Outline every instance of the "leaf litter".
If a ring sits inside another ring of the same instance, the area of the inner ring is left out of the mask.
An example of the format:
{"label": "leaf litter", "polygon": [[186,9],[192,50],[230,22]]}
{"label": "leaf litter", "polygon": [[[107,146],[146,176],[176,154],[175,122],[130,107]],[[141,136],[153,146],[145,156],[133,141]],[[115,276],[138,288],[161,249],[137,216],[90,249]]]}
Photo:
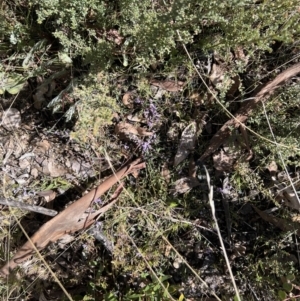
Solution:
{"label": "leaf litter", "polygon": [[[44,175],[50,178],[65,178],[70,177],[75,180],[84,175],[83,170],[87,171],[94,167],[81,157],[88,158],[91,154],[76,155],[69,145],[69,141],[64,144],[54,142],[56,141],[48,137],[40,137],[31,141],[28,139],[24,145],[16,150],[14,138],[10,139],[10,155],[5,162],[6,174],[15,182],[19,181],[27,186],[35,178],[39,179]],[[175,159],[173,151],[167,154],[168,163],[163,156],[162,175],[168,184],[174,176],[181,179],[173,181],[173,185],[169,191],[175,198],[181,198],[180,194],[188,193],[195,187],[200,186],[200,181],[196,178],[197,172],[193,158],[200,152],[196,144],[199,137],[200,122],[194,115],[188,117],[194,120],[186,126],[186,122],[182,121],[181,108],[176,116],[184,126],[176,151]],[[139,145],[140,150],[150,149],[156,135],[160,136],[160,119],[163,119],[163,114],[158,114],[156,100],[153,96],[147,108],[144,101],[143,107],[144,111],[136,112],[125,116],[125,121],[119,121],[115,128],[115,134],[126,142],[131,141]],[[104,205],[103,210],[89,206],[83,206],[74,211],[75,205],[79,200],[60,212],[63,229],[58,229],[56,222],[47,223],[38,231],[34,234],[33,239],[39,248],[45,247],[51,240],[62,239],[62,249],[71,237],[71,241],[75,236],[62,235],[61,231],[74,233],[79,225],[84,228],[95,221],[97,214],[103,214],[105,210],[111,208]],[[233,147],[226,145],[228,136],[215,150],[222,144],[224,148],[213,156],[214,168],[224,174],[231,172],[236,161],[240,159],[244,160],[243,153],[245,149],[237,150]],[[181,92],[185,86],[183,82],[165,80],[152,83],[162,90],[172,92]],[[10,263],[12,267],[35,252],[27,243],[17,253]],[[273,224],[284,231],[292,229],[289,223],[281,221],[254,209],[264,220]],[[233,265],[235,258],[244,256],[246,247],[235,243],[231,259]],[[49,189],[43,196],[43,191],[36,193],[51,202],[58,193]],[[123,101],[125,94],[122,100],[127,109],[134,109],[135,105],[131,95],[127,94],[128,99]],[[224,73],[214,74],[215,78],[210,77],[212,82],[224,84]],[[285,180],[280,178],[276,170],[276,184],[280,190],[285,189]],[[192,99],[197,106],[205,104],[200,93]],[[197,255],[201,261],[206,262],[209,257],[202,249]],[[223,183],[223,194],[227,191],[226,198],[232,197],[232,191]],[[178,261],[176,255],[172,257],[174,261],[174,269],[181,268],[181,261]],[[186,159],[190,156],[189,176],[186,176]],[[178,139],[178,135],[168,135],[167,137],[174,142]],[[202,204],[197,203],[197,208],[201,215]],[[184,173],[178,168],[181,163],[185,168]],[[132,174],[137,178],[137,170],[133,170]],[[106,204],[113,206],[115,199]],[[187,249],[193,250],[192,242]],[[216,262],[215,258],[209,262]],[[3,273],[7,273],[6,266]],[[159,97],[164,102],[165,98]],[[174,173],[174,168],[179,174]],[[174,211],[178,209],[176,204]],[[66,224],[69,220],[68,229]],[[88,178],[86,173],[84,179]],[[206,124],[202,124],[203,129]],[[94,176],[90,172],[89,176]],[[83,207],[87,210],[82,211]],[[86,224],[81,223],[85,220]]]}
{"label": "leaf litter", "polygon": [[183,130],[179,144],[177,152],[174,159],[174,166],[176,166],[186,159],[189,154],[193,151],[195,146],[197,135],[197,129],[196,122],[194,121],[191,123]]}

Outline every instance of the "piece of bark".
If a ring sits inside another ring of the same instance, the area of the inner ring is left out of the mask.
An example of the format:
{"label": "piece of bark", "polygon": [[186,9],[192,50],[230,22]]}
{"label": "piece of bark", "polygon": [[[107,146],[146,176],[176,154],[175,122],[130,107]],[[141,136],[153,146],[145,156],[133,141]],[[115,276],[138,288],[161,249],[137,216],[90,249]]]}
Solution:
{"label": "piece of bark", "polygon": [[35,250],[32,244],[40,251],[41,250],[51,243],[56,241],[66,234],[85,229],[92,225],[99,214],[107,211],[112,206],[113,202],[92,213],[91,211],[93,202],[102,195],[115,184],[119,182],[125,176],[136,170],[145,168],[145,163],[141,163],[141,159],[139,159],[125,166],[113,175],[107,179],[95,189],[92,190],[87,194],[72,204],[49,221],[42,226],[17,252],[10,261],[1,268],[0,273],[1,276],[8,276],[11,270],[34,254]]}
{"label": "piece of bark", "polygon": [[203,162],[223,144],[230,135],[232,128],[236,128],[246,121],[249,116],[252,112],[257,106],[260,101],[265,101],[275,90],[275,89],[286,81],[299,73],[300,73],[300,63],[294,65],[286,70],[282,72],[273,80],[269,82],[265,85],[257,92],[253,95],[252,99],[244,103],[235,116],[235,117],[226,122],[221,128],[213,137],[210,142],[210,144],[206,150],[202,155],[199,160]]}

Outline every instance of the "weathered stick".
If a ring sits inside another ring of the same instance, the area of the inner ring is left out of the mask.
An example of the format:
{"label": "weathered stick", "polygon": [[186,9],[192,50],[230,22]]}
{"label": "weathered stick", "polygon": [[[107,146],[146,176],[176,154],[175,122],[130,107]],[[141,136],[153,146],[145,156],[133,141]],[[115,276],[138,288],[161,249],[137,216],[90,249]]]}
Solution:
{"label": "weathered stick", "polygon": [[246,121],[249,116],[252,112],[257,106],[260,101],[265,101],[275,90],[275,89],[286,81],[299,73],[300,73],[300,63],[298,63],[279,74],[276,78],[265,85],[254,95],[252,99],[244,103],[238,111],[235,116],[235,117],[226,122],[212,138],[208,147],[202,155],[199,160],[203,162],[221,146],[227,139],[230,135],[232,128],[236,128]]}
{"label": "weathered stick", "polygon": [[16,201],[9,199],[2,199],[1,197],[0,202],[0,204],[6,205],[11,207],[15,207],[30,211],[39,213],[50,216],[54,216],[57,215],[57,211],[39,206],[27,204],[20,201]]}
{"label": "weathered stick", "polygon": [[35,251],[32,245],[33,243],[38,250],[41,250],[46,247],[49,243],[56,241],[64,235],[70,233],[87,228],[94,223],[94,219],[102,212],[106,211],[111,207],[113,202],[96,211],[96,212],[91,213],[91,206],[94,201],[102,195],[110,188],[124,177],[134,171],[145,167],[145,163],[140,163],[140,158],[132,163],[128,164],[106,180],[95,189],[94,189],[84,196],[72,204],[56,216],[42,226],[31,238],[31,239],[24,244],[7,264],[1,268],[0,273],[3,276],[8,276],[12,269],[35,253]]}

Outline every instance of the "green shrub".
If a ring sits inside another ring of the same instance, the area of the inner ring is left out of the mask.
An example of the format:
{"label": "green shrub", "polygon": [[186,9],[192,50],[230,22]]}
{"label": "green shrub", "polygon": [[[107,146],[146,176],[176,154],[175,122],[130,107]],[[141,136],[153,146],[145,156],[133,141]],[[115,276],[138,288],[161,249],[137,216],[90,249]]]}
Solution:
{"label": "green shrub", "polygon": [[[155,61],[163,61],[167,54],[176,55],[180,52],[180,47],[175,48],[178,38],[176,30],[179,30],[184,42],[194,42],[194,47],[217,50],[232,47],[242,46],[251,53],[256,50],[271,50],[270,46],[275,40],[290,43],[299,38],[300,26],[297,21],[300,15],[297,11],[298,1],[294,0],[288,1],[275,0],[262,2],[251,0],[236,1],[206,0],[202,1],[194,0],[158,1],[142,0],[126,0],[114,1],[92,0],[57,0],[53,1],[43,0],[31,0],[26,3],[32,12],[37,12],[37,24],[33,25],[43,27],[58,39],[63,49],[73,57],[80,55],[86,57],[90,63],[93,56],[102,67],[109,66],[113,59],[120,59],[124,65],[131,64],[138,68],[148,66]],[[10,29],[7,34],[12,34]],[[19,1],[14,2],[20,5]],[[27,6],[22,2],[23,7]]]}

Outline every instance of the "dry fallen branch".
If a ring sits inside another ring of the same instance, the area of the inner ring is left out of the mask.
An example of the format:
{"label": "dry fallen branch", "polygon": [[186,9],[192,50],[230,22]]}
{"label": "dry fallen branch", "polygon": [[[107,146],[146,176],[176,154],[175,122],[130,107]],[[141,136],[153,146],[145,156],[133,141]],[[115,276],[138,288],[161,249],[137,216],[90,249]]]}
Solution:
{"label": "dry fallen branch", "polygon": [[141,163],[140,158],[132,163],[128,164],[106,180],[95,189],[94,189],[71,205],[56,216],[46,223],[31,237],[31,241],[27,241],[17,252],[11,260],[6,265],[1,268],[0,273],[3,276],[8,276],[12,269],[35,253],[33,245],[39,250],[44,249],[48,244],[56,241],[66,234],[85,229],[92,225],[98,215],[107,211],[114,203],[114,201],[94,212],[91,212],[91,206],[95,200],[102,195],[115,184],[119,182],[123,177],[139,169],[145,168],[145,163]]}
{"label": "dry fallen branch", "polygon": [[299,73],[300,73],[300,63],[298,63],[279,74],[276,78],[265,85],[257,92],[253,95],[252,99],[244,103],[237,113],[235,117],[226,122],[221,128],[213,137],[210,142],[209,146],[200,158],[201,161],[205,161],[205,159],[217,150],[226,140],[230,134],[232,128],[236,128],[246,121],[248,117],[257,106],[260,101],[265,101],[274,93],[275,89],[286,81]]}
{"label": "dry fallen branch", "polygon": [[50,209],[45,208],[40,206],[33,205],[24,203],[20,201],[16,201],[9,199],[5,199],[1,198],[0,200],[0,204],[6,205],[11,207],[15,207],[30,211],[35,212],[46,215],[51,216],[55,216],[57,213],[57,211]]}

